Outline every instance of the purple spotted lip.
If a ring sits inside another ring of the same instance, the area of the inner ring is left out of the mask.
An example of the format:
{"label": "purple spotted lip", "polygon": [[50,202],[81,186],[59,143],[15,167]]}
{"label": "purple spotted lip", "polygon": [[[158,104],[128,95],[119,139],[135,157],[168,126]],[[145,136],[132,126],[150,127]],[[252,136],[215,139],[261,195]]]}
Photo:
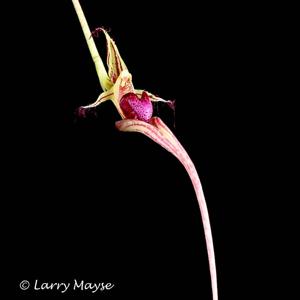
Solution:
{"label": "purple spotted lip", "polygon": [[127,119],[135,119],[143,121],[148,122],[152,116],[153,112],[153,106],[151,101],[147,93],[144,90],[140,99],[135,93],[128,93],[124,95],[121,99],[120,104],[120,106],[124,114]]}

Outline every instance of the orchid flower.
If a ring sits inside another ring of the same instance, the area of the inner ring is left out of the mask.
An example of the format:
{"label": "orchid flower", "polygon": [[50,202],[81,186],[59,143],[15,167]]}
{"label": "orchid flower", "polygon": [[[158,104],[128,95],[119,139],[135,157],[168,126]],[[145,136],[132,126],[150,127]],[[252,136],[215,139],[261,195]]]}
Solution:
{"label": "orchid flower", "polygon": [[200,180],[195,167],[192,161],[183,147],[165,123],[158,117],[153,117],[153,107],[152,102],[164,102],[172,105],[172,102],[163,99],[143,90],[135,89],[132,80],[132,76],[129,72],[123,60],[115,43],[109,35],[107,31],[101,28],[96,29],[96,33],[102,32],[105,36],[107,45],[107,60],[108,72],[106,69],[94,43],[93,36],[90,30],[79,2],[78,0],[72,0],[75,9],[77,14],[91,54],[95,64],[96,69],[103,92],[99,96],[94,103],[82,107],[83,110],[88,108],[95,107],[108,100],[113,102],[122,119],[116,122],[116,128],[121,131],[126,132],[138,132],[145,135],[174,155],[182,163],[190,177],[196,194],[203,222],[207,250],[212,289],[213,300],[218,300],[216,267],[212,235],[208,212]]}

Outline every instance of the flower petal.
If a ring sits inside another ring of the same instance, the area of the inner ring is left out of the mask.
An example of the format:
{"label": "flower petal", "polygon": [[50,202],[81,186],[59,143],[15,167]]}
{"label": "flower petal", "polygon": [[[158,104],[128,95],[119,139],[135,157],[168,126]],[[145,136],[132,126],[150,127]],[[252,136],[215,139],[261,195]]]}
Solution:
{"label": "flower petal", "polygon": [[[159,97],[154,95],[151,93],[147,91],[146,91],[149,97],[152,102],[162,102],[168,104],[169,106],[173,106],[172,105],[174,101],[170,100],[165,100]],[[135,93],[140,96],[145,92],[145,90],[137,89],[135,89]]]}
{"label": "flower petal", "polygon": [[122,98],[125,94],[132,93],[134,92],[134,87],[132,81],[132,77],[130,73],[126,70],[123,70],[119,76],[116,82],[113,87],[112,92],[113,90],[113,96],[111,99],[113,102],[118,111],[122,118],[123,119],[125,119],[125,116],[120,106],[120,102]]}
{"label": "flower petal", "polygon": [[201,214],[205,237],[208,256],[211,279],[213,298],[214,300],[218,300],[217,279],[214,250],[212,234],[208,211],[200,180],[195,167],[192,161],[183,147],[168,127],[163,122],[159,117],[155,117],[150,119],[149,123],[138,120],[127,119],[116,122],[116,126],[120,131],[133,132],[139,132],[147,136],[154,141],[173,154],[182,164],[185,168],[191,179],[197,198]]}
{"label": "flower petal", "polygon": [[108,100],[112,99],[113,95],[113,93],[110,89],[109,91],[102,92],[94,103],[90,104],[86,106],[84,106],[81,108],[88,109],[86,108],[91,108],[95,107]]}
{"label": "flower petal", "polygon": [[108,74],[110,79],[114,84],[123,70],[127,70],[127,68],[124,62],[121,57],[117,47],[115,43],[106,30],[102,29],[103,33],[105,34],[107,45],[107,56]]}
{"label": "flower petal", "polygon": [[165,132],[160,130],[160,129],[155,126],[155,121],[152,120],[155,119],[159,119],[157,118],[151,118],[150,123],[145,122],[140,120],[131,119],[127,119],[119,121],[116,122],[116,126],[118,130],[126,132],[138,132],[143,134],[147,136],[151,139],[176,156],[178,155],[176,147],[170,138],[168,133]]}

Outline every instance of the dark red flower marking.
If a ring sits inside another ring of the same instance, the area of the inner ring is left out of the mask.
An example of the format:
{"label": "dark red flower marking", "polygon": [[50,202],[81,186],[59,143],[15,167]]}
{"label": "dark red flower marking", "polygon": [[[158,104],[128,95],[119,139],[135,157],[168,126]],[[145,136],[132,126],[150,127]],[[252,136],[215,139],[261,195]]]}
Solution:
{"label": "dark red flower marking", "polygon": [[128,93],[124,95],[121,99],[120,104],[120,106],[126,118],[131,119],[137,119],[143,121],[148,122],[152,116],[153,112],[153,106],[151,101],[147,93],[144,91],[140,99],[135,93]]}

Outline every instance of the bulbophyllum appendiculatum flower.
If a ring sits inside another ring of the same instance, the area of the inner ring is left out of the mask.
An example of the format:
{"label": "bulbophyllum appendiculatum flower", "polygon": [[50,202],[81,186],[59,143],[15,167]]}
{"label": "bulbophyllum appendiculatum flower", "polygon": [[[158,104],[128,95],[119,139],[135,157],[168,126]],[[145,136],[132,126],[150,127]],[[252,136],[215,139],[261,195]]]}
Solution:
{"label": "bulbophyllum appendiculatum flower", "polygon": [[172,102],[163,99],[143,90],[139,90],[134,88],[132,80],[132,76],[129,72],[121,56],[115,43],[104,29],[96,28],[97,35],[101,32],[105,35],[107,46],[107,62],[108,72],[106,69],[94,43],[93,36],[90,30],[79,2],[78,0],[72,0],[88,45],[91,55],[94,61],[99,80],[103,91],[95,102],[89,105],[81,107],[81,111],[90,108],[95,107],[110,99],[114,104],[122,119],[116,122],[117,129],[124,132],[138,132],[145,135],[174,155],[182,163],[189,175],[193,185],[197,198],[203,223],[206,242],[211,280],[213,300],[218,300],[216,267],[212,235],[208,212],[200,180],[195,167],[192,161],[183,147],[165,123],[158,117],[153,117],[153,107],[152,102],[165,102],[172,106]]}

